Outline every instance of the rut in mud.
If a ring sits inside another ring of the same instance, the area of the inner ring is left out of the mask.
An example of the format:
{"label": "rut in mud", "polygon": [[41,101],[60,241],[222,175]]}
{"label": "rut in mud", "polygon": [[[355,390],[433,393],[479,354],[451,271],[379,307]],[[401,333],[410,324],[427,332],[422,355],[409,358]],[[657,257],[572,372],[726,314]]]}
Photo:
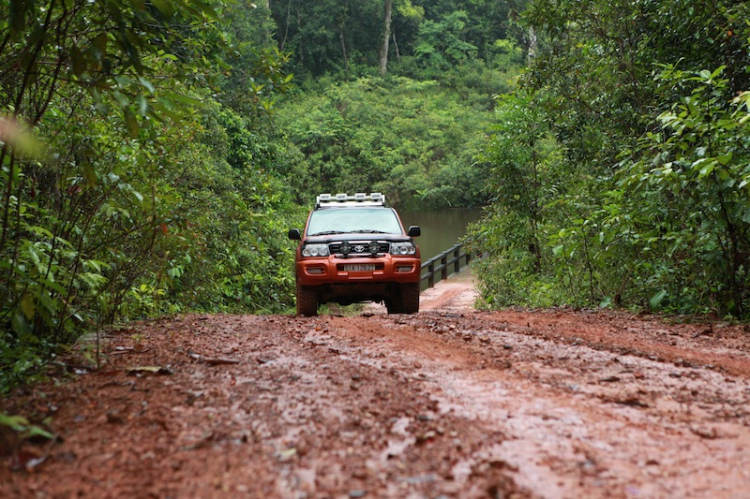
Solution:
{"label": "rut in mud", "polygon": [[[746,497],[750,488],[750,335],[744,326],[720,324],[678,324],[622,314],[561,311],[481,313],[466,309],[459,292],[453,297],[424,295],[423,312],[413,316],[389,316],[373,307],[356,317],[226,316],[189,316],[140,324],[107,333],[103,340],[105,364],[99,371],[74,375],[64,383],[36,386],[3,402],[2,411],[52,418],[51,428],[60,438],[52,444],[7,442],[0,475],[0,497],[175,497],[370,498],[621,497]],[[429,301],[441,299],[442,305],[432,309]]]}

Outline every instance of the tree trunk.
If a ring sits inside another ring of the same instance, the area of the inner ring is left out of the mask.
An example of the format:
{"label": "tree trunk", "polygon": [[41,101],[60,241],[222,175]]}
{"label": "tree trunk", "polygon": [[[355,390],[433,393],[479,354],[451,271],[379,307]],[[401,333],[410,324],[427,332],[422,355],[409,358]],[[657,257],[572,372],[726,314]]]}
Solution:
{"label": "tree trunk", "polygon": [[344,33],[343,26],[344,25],[340,26],[340,32],[339,34],[342,52],[343,62],[344,60],[344,66],[347,71],[349,70],[349,66],[347,53]]}
{"label": "tree trunk", "polygon": [[385,0],[384,6],[383,29],[382,43],[380,48],[379,59],[379,68],[381,76],[387,74],[387,66],[391,29],[392,7],[392,0]]}
{"label": "tree trunk", "polygon": [[395,50],[395,54],[398,62],[400,62],[400,54],[397,42],[396,36],[396,32],[394,30],[392,34],[394,48]]}
{"label": "tree trunk", "polygon": [[348,71],[349,69],[348,55],[347,54],[345,36],[345,24],[347,19],[348,13],[348,0],[345,4],[344,9],[339,25],[339,35],[345,69]]}
{"label": "tree trunk", "polygon": [[[304,38],[300,36],[299,40],[298,51],[301,65],[304,66],[304,48],[303,44],[304,42]],[[301,0],[297,3],[297,29],[301,32]]]}
{"label": "tree trunk", "polygon": [[527,64],[531,64],[532,61],[536,56],[538,44],[537,36],[533,27],[530,27],[526,35],[527,41]]}
{"label": "tree trunk", "polygon": [[292,4],[292,0],[289,0],[285,25],[284,35],[279,47],[281,51],[283,51],[288,37],[290,23],[291,15]]}

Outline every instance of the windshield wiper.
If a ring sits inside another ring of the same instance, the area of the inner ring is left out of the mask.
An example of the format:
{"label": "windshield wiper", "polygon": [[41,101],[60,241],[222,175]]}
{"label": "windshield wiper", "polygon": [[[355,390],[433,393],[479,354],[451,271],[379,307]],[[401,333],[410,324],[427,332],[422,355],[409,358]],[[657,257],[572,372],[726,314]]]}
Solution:
{"label": "windshield wiper", "polygon": [[371,230],[367,229],[369,230],[359,230],[349,231],[352,233],[369,233],[386,234],[390,234],[390,232],[383,231],[377,230]]}
{"label": "windshield wiper", "polygon": [[322,231],[324,232],[320,232],[313,234],[308,234],[311,236],[333,235],[339,234],[343,234],[346,232],[340,231]]}

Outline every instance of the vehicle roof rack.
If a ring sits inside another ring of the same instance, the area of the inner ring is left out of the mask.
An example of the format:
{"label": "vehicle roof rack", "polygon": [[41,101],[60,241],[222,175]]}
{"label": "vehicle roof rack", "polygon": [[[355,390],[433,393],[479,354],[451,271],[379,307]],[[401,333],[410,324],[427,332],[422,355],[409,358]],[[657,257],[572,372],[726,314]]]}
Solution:
{"label": "vehicle roof rack", "polygon": [[316,200],[316,208],[344,206],[385,206],[385,196],[381,193],[372,193],[368,194],[362,193],[357,193],[353,195],[348,195],[344,193],[340,193],[335,195],[327,194],[320,194]]}

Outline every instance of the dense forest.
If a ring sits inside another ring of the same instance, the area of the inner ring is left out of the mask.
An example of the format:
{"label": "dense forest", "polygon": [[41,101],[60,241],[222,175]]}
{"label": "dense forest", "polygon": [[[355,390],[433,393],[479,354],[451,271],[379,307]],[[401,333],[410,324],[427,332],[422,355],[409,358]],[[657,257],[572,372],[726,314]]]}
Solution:
{"label": "dense forest", "polygon": [[467,240],[483,257],[476,265],[486,307],[562,305],[616,307],[746,318],[750,313],[748,267],[750,256],[750,52],[749,8],[744,2],[668,0],[342,0],[249,2],[244,0],[0,0],[0,391],[40,372],[83,333],[115,322],[189,311],[274,313],[292,310],[295,287],[286,228],[300,225],[314,195],[321,192],[383,191],[401,208],[486,206],[486,217],[472,228]]}
{"label": "dense forest", "polygon": [[622,307],[677,313],[747,318],[750,313],[750,106],[750,5],[744,2],[717,0],[698,2],[677,0],[611,1],[534,0],[524,14],[524,22],[538,35],[538,49],[513,94],[499,97],[494,130],[482,156],[491,169],[489,190],[493,198],[490,216],[473,230],[476,246],[489,257],[481,262],[485,298],[491,307],[518,304],[541,307],[556,305]]}

